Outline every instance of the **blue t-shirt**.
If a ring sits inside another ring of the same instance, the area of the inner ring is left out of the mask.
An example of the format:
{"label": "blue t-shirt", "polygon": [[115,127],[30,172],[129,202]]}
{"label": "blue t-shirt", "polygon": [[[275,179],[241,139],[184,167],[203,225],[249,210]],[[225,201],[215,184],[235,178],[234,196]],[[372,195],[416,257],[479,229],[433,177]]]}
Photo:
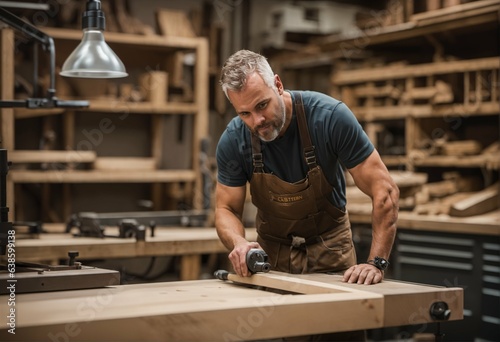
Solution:
{"label": "blue t-shirt", "polygon": [[[330,201],[340,209],[346,206],[345,190],[345,181],[343,168],[352,168],[364,161],[373,151],[374,147],[351,111],[344,103],[321,93],[310,91],[301,91],[302,95],[308,128],[312,143],[315,147],[316,158],[328,181],[334,188]],[[216,156],[218,169],[218,181],[222,184],[228,186],[242,186],[251,180],[253,171],[252,156],[251,133],[242,120],[237,116],[230,121],[217,144]],[[292,183],[302,180],[307,175],[308,167],[304,158],[297,122],[295,108],[293,108],[292,120],[284,135],[270,142],[261,142],[264,167],[264,172],[274,174],[283,180]],[[292,104],[294,99],[292,91]]]}

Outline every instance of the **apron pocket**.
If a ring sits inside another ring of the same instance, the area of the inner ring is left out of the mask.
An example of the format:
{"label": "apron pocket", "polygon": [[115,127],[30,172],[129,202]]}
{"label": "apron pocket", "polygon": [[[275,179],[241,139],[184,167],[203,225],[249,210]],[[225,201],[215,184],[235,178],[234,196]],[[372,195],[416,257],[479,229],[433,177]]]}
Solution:
{"label": "apron pocket", "polygon": [[354,247],[351,243],[340,244],[336,239],[328,240],[323,239],[323,241],[313,245],[307,246],[308,264],[308,273],[319,272],[339,272],[347,270],[348,268],[356,263],[356,255]]}

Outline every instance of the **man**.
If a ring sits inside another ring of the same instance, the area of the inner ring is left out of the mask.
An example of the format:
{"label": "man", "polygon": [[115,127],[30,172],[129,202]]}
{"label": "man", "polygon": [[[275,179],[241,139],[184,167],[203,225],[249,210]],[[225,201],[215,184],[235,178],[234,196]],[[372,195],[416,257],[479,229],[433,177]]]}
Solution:
{"label": "man", "polygon": [[[221,137],[217,147],[218,180],[216,191],[215,225],[220,239],[230,251],[229,257],[235,272],[242,276],[250,276],[244,257],[250,248],[262,248],[268,255],[273,269],[289,273],[344,272],[343,280],[350,283],[373,284],[382,281],[396,233],[399,191],[378,154],[352,113],[342,102],[320,93],[308,91],[285,91],[279,76],[274,74],[265,57],[247,50],[241,50],[230,56],[222,68],[221,87],[238,114],[228,125]],[[346,210],[344,167],[349,171],[358,187],[373,199],[372,219],[373,233],[369,259],[365,262],[357,264],[348,217]],[[257,242],[246,241],[241,219],[245,202],[247,181],[249,182],[252,201],[258,209],[256,221],[258,236]]]}

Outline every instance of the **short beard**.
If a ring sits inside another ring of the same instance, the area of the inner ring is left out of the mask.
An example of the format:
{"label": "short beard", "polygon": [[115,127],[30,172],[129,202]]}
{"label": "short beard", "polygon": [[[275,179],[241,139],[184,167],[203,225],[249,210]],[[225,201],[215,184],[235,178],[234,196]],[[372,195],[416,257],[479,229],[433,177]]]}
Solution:
{"label": "short beard", "polygon": [[283,99],[277,94],[280,108],[282,115],[282,119],[279,127],[274,127],[273,131],[271,133],[269,138],[262,137],[261,135],[257,134],[260,140],[264,141],[265,142],[270,142],[276,139],[279,135],[283,128],[285,124],[286,118],[286,110]]}

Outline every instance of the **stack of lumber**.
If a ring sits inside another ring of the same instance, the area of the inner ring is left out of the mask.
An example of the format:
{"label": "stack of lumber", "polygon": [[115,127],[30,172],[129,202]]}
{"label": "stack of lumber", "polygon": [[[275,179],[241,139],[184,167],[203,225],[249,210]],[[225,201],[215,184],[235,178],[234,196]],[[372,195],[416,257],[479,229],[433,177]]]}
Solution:
{"label": "stack of lumber", "polygon": [[500,208],[500,183],[497,183],[485,189],[470,195],[463,199],[452,204],[449,213],[450,216],[463,217],[473,216],[483,214]]}
{"label": "stack of lumber", "polygon": [[[484,188],[480,177],[465,177],[456,172],[445,173],[442,181],[427,183],[427,174],[411,172],[397,172],[391,171],[391,175],[398,186],[400,191],[399,207],[401,211],[409,211],[421,215],[447,215],[457,217],[465,217],[483,214],[500,209],[500,182]],[[347,186],[346,190],[347,206],[350,211],[370,211],[371,205],[371,198],[356,187],[347,172]]]}
{"label": "stack of lumber", "polygon": [[[423,187],[427,181],[427,174],[422,173],[399,171],[390,171],[393,179],[397,185],[400,191],[400,199],[399,203],[401,209],[410,209],[416,206],[417,194],[421,192]],[[371,204],[371,198],[360,190],[354,183],[349,173],[346,173],[347,186],[346,191],[347,204],[348,208],[364,206]]]}
{"label": "stack of lumber", "polygon": [[482,185],[482,180],[477,177],[464,177],[457,173],[444,173],[444,181],[429,183],[422,188],[422,192],[417,195],[419,204],[413,210],[414,213],[425,215],[446,215],[463,217],[483,214],[500,208],[499,193],[499,185],[498,183],[485,188]]}

